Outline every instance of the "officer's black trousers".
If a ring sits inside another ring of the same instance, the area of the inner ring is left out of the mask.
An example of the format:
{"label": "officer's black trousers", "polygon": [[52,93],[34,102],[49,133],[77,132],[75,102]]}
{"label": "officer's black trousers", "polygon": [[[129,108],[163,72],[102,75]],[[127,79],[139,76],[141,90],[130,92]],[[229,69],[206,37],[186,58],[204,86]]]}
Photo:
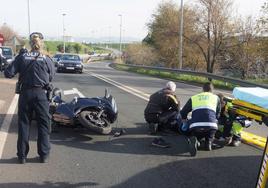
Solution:
{"label": "officer's black trousers", "polygon": [[196,128],[192,128],[190,131],[190,134],[193,136],[198,137],[196,138],[200,141],[203,138],[205,138],[206,141],[210,141],[213,142],[215,136],[216,130],[217,129],[206,127],[194,127]]}
{"label": "officer's black trousers", "polygon": [[33,89],[29,89],[22,91],[19,97],[18,116],[18,131],[17,150],[17,154],[19,158],[26,158],[29,151],[29,134],[31,119],[34,111],[36,115],[38,134],[37,146],[39,157],[48,157],[50,149],[49,136],[50,117],[49,112],[49,103],[44,89],[39,88],[35,88]]}

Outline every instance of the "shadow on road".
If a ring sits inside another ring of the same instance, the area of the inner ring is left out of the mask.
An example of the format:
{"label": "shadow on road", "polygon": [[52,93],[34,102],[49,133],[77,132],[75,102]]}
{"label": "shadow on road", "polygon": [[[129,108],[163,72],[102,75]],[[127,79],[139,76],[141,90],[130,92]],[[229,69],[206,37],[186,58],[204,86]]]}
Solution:
{"label": "shadow on road", "polygon": [[38,188],[82,188],[94,186],[98,185],[97,183],[91,182],[82,182],[74,184],[66,182],[45,182],[43,183],[38,184],[36,183],[0,183],[0,187],[3,188]]}
{"label": "shadow on road", "polygon": [[236,157],[226,157],[210,158],[190,160],[177,161],[158,166],[152,169],[146,170],[133,176],[125,181],[119,184],[111,187],[114,188],[121,188],[134,187],[145,188],[149,187],[158,188],[172,188],[176,187],[183,188],[206,188],[250,188],[254,187],[257,180],[258,172],[261,160],[261,156],[240,156]]}
{"label": "shadow on road", "polygon": [[[18,164],[18,160],[17,157],[12,157],[14,158],[6,159],[0,159],[0,164]],[[39,157],[36,157],[32,158],[27,158],[27,163],[40,163],[40,161]]]}
{"label": "shadow on road", "polygon": [[61,127],[58,133],[51,134],[51,144],[62,145],[86,150],[99,151],[113,153],[138,154],[160,155],[183,156],[189,156],[188,150],[188,146],[187,141],[185,137],[180,135],[167,135],[163,138],[171,144],[171,148],[158,148],[151,146],[151,142],[156,136],[147,135],[144,131],[138,128],[125,128],[126,133],[119,137],[115,137],[111,134],[112,135],[97,135],[86,130],[74,131],[73,129]]}
{"label": "shadow on road", "polygon": [[[134,123],[138,127],[127,128],[123,128],[124,132],[125,131],[123,135],[119,137],[114,137],[113,133],[121,130],[121,128],[114,127],[112,133],[109,135],[99,135],[86,129],[75,129],[69,128],[62,126],[57,128],[58,132],[51,135],[51,144],[61,145],[87,150],[99,151],[113,153],[138,154],[160,155],[183,156],[189,156],[188,146],[187,141],[185,136],[179,135],[175,133],[173,134],[161,134],[153,136],[148,134],[148,128],[145,123]],[[163,137],[167,142],[171,144],[171,148],[159,148],[151,146],[152,141],[156,137]]]}

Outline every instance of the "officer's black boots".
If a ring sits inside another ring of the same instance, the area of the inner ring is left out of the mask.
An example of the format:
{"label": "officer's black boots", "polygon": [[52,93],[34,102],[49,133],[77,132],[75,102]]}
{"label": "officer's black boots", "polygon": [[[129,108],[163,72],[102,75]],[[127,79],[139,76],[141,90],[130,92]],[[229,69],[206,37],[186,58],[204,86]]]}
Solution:
{"label": "officer's black boots", "polygon": [[211,151],[212,149],[212,141],[206,141],[205,144],[205,148],[207,151]]}
{"label": "officer's black boots", "polygon": [[192,136],[188,138],[189,150],[191,156],[196,156],[197,152],[197,150],[199,143],[196,137],[194,136]]}
{"label": "officer's black boots", "polygon": [[49,157],[47,156],[43,157],[40,157],[40,163],[48,163],[49,161]]}
{"label": "officer's black boots", "polygon": [[21,164],[25,164],[26,163],[26,159],[24,158],[18,158],[18,163]]}

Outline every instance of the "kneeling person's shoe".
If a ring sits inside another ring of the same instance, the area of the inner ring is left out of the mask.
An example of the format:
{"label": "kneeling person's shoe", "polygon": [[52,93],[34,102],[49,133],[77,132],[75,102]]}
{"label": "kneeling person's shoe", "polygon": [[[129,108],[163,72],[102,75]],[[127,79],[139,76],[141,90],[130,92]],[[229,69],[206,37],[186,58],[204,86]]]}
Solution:
{"label": "kneeling person's shoe", "polygon": [[161,138],[155,138],[152,143],[152,146],[161,147],[162,148],[166,148],[170,147],[170,144],[166,142],[166,141]]}
{"label": "kneeling person's shoe", "polygon": [[231,146],[238,147],[241,143],[241,141],[239,140],[233,140],[231,144]]}
{"label": "kneeling person's shoe", "polygon": [[212,141],[207,141],[205,145],[205,148],[207,151],[211,151],[212,149]]}
{"label": "kneeling person's shoe", "polygon": [[156,123],[151,123],[149,124],[150,134],[154,134],[153,135],[157,133],[158,129],[158,124]]}
{"label": "kneeling person's shoe", "polygon": [[191,156],[196,156],[197,152],[197,150],[199,143],[196,137],[195,136],[191,136],[188,140],[189,148],[190,152],[189,150]]}

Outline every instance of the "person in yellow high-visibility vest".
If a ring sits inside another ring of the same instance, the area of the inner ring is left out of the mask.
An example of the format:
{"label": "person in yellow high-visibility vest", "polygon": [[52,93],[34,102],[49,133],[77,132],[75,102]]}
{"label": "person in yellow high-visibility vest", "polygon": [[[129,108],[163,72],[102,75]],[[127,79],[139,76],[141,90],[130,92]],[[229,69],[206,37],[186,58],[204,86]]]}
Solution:
{"label": "person in yellow high-visibility vest", "polygon": [[[208,151],[212,150],[212,143],[214,139],[216,132],[218,128],[217,124],[217,120],[220,114],[221,106],[220,101],[218,96],[212,93],[213,91],[213,87],[212,83],[208,82],[203,85],[203,92],[199,94],[192,96],[187,102],[181,111],[182,122],[186,122],[189,128],[190,137],[189,138],[190,154],[195,157],[198,145],[200,144],[201,139],[205,138],[205,147]],[[192,118],[188,122],[187,120],[187,116],[189,112],[192,112]]]}
{"label": "person in yellow high-visibility vest", "polygon": [[243,123],[245,123],[245,121],[239,121],[239,117],[232,111],[232,103],[230,102],[226,102],[224,101],[224,97],[220,92],[218,95],[220,99],[221,103],[221,111],[218,123],[219,128],[217,133],[216,134],[216,135],[220,136],[219,141],[224,142],[225,145],[235,146],[239,146],[241,142],[241,132],[243,129]]}

